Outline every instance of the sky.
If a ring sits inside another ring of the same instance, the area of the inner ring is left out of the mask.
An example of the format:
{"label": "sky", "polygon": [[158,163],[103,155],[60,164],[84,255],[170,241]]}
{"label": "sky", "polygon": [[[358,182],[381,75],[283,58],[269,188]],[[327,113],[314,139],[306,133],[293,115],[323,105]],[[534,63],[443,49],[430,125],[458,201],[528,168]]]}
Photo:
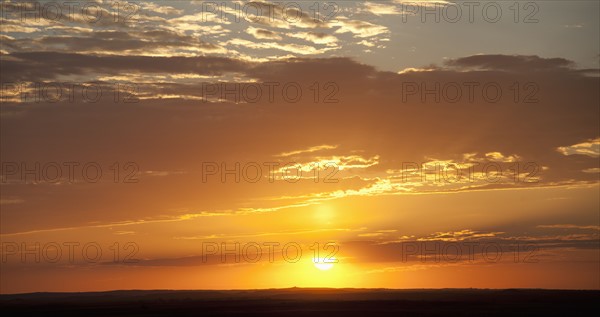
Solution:
{"label": "sky", "polygon": [[2,0],[0,39],[0,166],[0,293],[134,289],[251,289],[301,287],[417,288],[527,288],[600,289],[600,76],[600,3],[596,1],[215,1],[56,1],[22,2]]}

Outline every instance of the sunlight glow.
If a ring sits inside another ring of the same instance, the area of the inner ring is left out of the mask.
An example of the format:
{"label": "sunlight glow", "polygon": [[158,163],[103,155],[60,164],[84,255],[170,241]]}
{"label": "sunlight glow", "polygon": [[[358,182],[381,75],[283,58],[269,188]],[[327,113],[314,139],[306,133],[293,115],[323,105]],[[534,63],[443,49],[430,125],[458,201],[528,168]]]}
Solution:
{"label": "sunlight glow", "polygon": [[317,259],[313,259],[314,266],[320,270],[326,271],[331,269],[332,267],[333,269],[334,263],[336,263],[337,262],[335,258],[326,259],[324,258],[321,258]]}

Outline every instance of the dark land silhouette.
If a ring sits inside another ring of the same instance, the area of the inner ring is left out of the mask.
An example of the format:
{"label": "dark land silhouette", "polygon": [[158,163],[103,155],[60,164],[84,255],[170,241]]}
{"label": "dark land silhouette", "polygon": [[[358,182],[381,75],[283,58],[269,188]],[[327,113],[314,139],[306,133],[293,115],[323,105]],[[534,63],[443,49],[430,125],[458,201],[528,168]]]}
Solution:
{"label": "dark land silhouette", "polygon": [[37,293],[0,295],[1,310],[5,316],[209,316],[372,316],[581,316],[597,311],[600,291],[569,290],[517,289],[494,290],[488,289],[420,289],[402,290],[380,289],[320,289],[290,288],[284,289],[250,290],[206,290],[190,291],[156,290],[146,291],[138,290],[72,293]]}

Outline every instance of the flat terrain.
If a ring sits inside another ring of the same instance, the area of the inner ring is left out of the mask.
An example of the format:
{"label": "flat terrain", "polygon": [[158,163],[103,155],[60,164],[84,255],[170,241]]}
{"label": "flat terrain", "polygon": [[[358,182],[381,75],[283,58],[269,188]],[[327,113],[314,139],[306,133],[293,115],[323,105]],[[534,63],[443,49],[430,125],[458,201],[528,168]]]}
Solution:
{"label": "flat terrain", "polygon": [[8,316],[225,316],[368,316],[374,317],[385,316],[583,316],[585,311],[599,312],[600,291],[539,290],[531,289],[484,290],[476,289],[406,290],[372,289],[293,289],[210,291],[174,291],[170,290],[93,292],[85,293],[40,293],[0,295],[0,305],[3,315]]}

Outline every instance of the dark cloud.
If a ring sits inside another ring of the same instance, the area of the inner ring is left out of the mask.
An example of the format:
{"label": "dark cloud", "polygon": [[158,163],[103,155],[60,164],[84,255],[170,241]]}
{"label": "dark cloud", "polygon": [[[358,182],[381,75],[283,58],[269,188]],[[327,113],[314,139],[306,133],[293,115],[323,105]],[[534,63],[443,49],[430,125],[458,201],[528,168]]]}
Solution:
{"label": "dark cloud", "polygon": [[392,234],[388,234],[377,240],[371,239],[348,241],[340,245],[340,249],[350,256],[348,261],[357,262],[394,262],[400,264],[450,264],[454,262],[466,263],[470,261],[480,261],[496,262],[500,260],[511,261],[517,260],[522,263],[533,263],[541,261],[561,261],[561,256],[556,251],[568,249],[580,251],[593,250],[600,248],[599,233],[595,230],[582,231],[577,229],[567,230],[558,233],[538,228],[528,228],[528,235],[518,234],[479,232],[464,230],[456,232],[440,232],[421,237],[404,237],[395,241]]}
{"label": "dark cloud", "polygon": [[470,68],[492,70],[517,71],[545,71],[558,70],[574,66],[573,62],[563,58],[544,58],[537,56],[509,55],[495,55],[484,54],[480,55],[475,55],[451,60],[446,63],[447,65],[462,68]]}
{"label": "dark cloud", "polygon": [[242,71],[247,68],[247,63],[229,58],[201,56],[195,57],[164,57],[107,55],[103,56],[72,53],[46,52],[29,52],[25,53],[15,53],[4,56],[0,62],[3,70],[3,82],[26,81],[33,81],[56,78],[60,76],[79,75],[87,74],[93,79],[96,75],[121,74],[128,72],[143,73],[158,73],[220,75],[224,73]]}
{"label": "dark cloud", "polygon": [[94,32],[84,37],[82,33],[76,35],[64,36],[62,33],[55,36],[45,36],[34,39],[27,38],[19,39],[5,39],[7,44],[6,48],[13,52],[33,52],[37,51],[58,52],[78,52],[80,55],[86,52],[99,53],[118,53],[129,52],[128,55],[136,55],[135,52],[139,54],[150,55],[149,52],[159,52],[166,49],[173,50],[180,50],[198,52],[225,52],[224,48],[216,44],[206,42],[201,40],[197,37],[182,35],[171,31],[163,30],[153,30],[145,32],[101,31]]}
{"label": "dark cloud", "polygon": [[255,37],[255,38],[260,39],[272,39],[281,40],[281,36],[275,32],[264,29],[252,28],[252,27],[247,30],[247,32]]}

